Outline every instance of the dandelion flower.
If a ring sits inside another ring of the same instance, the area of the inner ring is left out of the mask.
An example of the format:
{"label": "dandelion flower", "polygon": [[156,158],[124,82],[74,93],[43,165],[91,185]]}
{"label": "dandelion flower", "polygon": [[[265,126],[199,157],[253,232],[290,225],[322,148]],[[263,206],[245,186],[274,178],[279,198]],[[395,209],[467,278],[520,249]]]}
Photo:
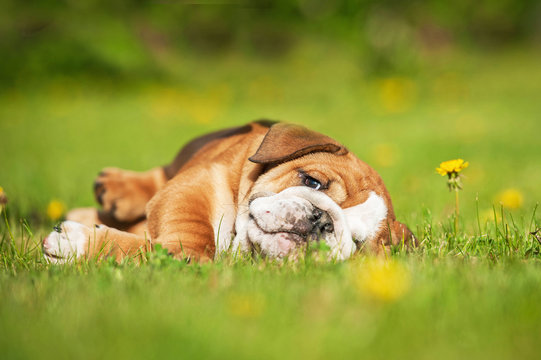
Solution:
{"label": "dandelion flower", "polygon": [[402,265],[395,261],[377,258],[373,258],[362,264],[357,265],[353,273],[354,284],[359,291],[383,302],[391,302],[396,300],[403,296],[410,288],[410,275],[407,269]]}
{"label": "dandelion flower", "polygon": [[469,166],[469,162],[465,161],[462,159],[454,159],[456,160],[451,160],[440,163],[440,165],[436,170],[439,174],[443,176],[448,175],[457,174]]}
{"label": "dandelion flower", "polygon": [[56,221],[60,219],[63,215],[65,211],[65,205],[61,202],[57,200],[51,200],[48,205],[46,211],[47,215],[52,221]]}
{"label": "dandelion flower", "polygon": [[516,209],[521,207],[523,202],[523,197],[522,193],[518,190],[513,188],[510,188],[505,190],[498,194],[497,198],[498,202],[506,208],[511,209]]}
{"label": "dandelion flower", "polygon": [[459,213],[459,200],[458,191],[462,189],[461,177],[459,173],[464,169],[469,166],[469,162],[465,161],[462,159],[455,159],[451,160],[442,162],[438,168],[436,168],[437,173],[443,176],[447,175],[448,177],[447,184],[450,191],[455,191],[455,218],[454,223],[455,237],[458,231]]}

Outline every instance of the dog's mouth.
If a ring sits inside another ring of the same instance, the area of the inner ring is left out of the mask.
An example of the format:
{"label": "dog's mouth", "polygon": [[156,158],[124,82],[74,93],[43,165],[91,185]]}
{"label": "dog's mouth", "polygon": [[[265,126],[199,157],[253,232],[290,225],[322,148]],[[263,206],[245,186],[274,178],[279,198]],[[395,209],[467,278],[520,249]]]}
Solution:
{"label": "dog's mouth", "polygon": [[272,239],[271,241],[275,243],[275,247],[278,251],[277,255],[281,256],[285,255],[294,248],[299,247],[308,242],[308,234],[302,234],[298,232],[285,230],[267,231],[263,230],[255,218],[251,218],[252,227],[249,230],[248,235],[254,250],[262,252],[263,254],[267,253],[262,248],[263,239]]}
{"label": "dog's mouth", "polygon": [[281,234],[291,238],[291,240],[297,244],[302,244],[311,241],[318,241],[327,234],[333,232],[334,228],[333,222],[328,213],[314,207],[312,214],[305,216],[307,221],[294,221],[284,224],[280,224],[276,229],[269,228],[268,224],[260,225],[261,219],[256,218],[251,212],[249,216],[250,220],[257,229],[263,233],[271,235],[277,235]]}
{"label": "dog's mouth", "polygon": [[248,225],[248,238],[253,250],[261,255],[271,257],[277,257],[279,258],[291,255],[294,250],[303,248],[313,241],[320,241],[324,235],[315,231],[304,233],[293,229],[289,230],[283,229],[278,229],[270,231],[265,231],[254,216]]}

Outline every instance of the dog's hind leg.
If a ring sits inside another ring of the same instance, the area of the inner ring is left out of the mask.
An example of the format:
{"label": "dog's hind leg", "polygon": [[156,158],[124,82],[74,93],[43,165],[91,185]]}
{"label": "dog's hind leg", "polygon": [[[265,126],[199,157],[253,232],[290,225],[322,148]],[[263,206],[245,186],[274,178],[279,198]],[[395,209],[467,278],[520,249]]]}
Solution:
{"label": "dog's hind leg", "polygon": [[90,227],[103,224],[109,227],[135,234],[143,235],[146,230],[145,208],[147,203],[162,186],[166,183],[167,179],[163,168],[159,167],[145,172],[137,172],[112,168],[106,168],[100,172],[94,184],[94,191],[97,202],[101,204],[103,209],[89,208],[77,208],[67,212],[66,219]]}
{"label": "dog's hind leg", "polygon": [[155,244],[161,244],[175,259],[188,259],[199,262],[204,262],[212,260],[214,253],[214,244],[208,240],[208,233],[199,233],[171,234],[152,240],[145,234],[144,236],[129,233],[102,225],[89,227],[73,221],[66,221],[57,226],[54,231],[44,238],[42,246],[44,257],[52,263],[69,263],[81,259],[100,259],[112,257],[117,261],[130,257],[139,262],[141,256],[147,252],[152,250]]}
{"label": "dog's hind leg", "polygon": [[42,247],[45,258],[52,263],[67,263],[75,261],[77,259],[100,259],[110,257],[114,257],[118,262],[126,257],[132,257],[138,261],[137,257],[151,250],[151,243],[149,237],[132,234],[102,225],[98,225],[90,227],[73,221],[65,221],[56,227],[54,231],[44,238]]}
{"label": "dog's hind leg", "polygon": [[113,168],[106,168],[100,172],[94,183],[94,191],[97,202],[102,206],[102,211],[95,215],[101,218],[102,222],[112,227],[119,228],[114,222],[128,224],[135,223],[145,218],[145,208],[147,203],[162,186],[166,183],[168,179],[162,167],[158,167],[144,172],[138,172]]}

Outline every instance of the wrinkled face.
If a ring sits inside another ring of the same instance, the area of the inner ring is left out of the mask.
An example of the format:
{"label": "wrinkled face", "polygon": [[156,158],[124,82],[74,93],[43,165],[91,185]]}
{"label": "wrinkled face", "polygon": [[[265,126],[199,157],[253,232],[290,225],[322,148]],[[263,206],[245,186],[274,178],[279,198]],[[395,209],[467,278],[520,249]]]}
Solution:
{"label": "wrinkled face", "polygon": [[249,220],[247,226],[247,237],[251,244],[263,254],[270,257],[283,257],[292,253],[295,249],[300,248],[312,241],[323,241],[331,248],[331,257],[342,259],[349,257],[355,248],[342,209],[331,199],[326,195],[310,188],[297,186],[286,189],[277,194],[267,193],[258,193],[253,196],[249,206]]}
{"label": "wrinkled face", "polygon": [[364,241],[368,235],[376,233],[387,214],[387,207],[384,199],[372,191],[380,180],[373,170],[359,161],[352,155],[338,156],[326,153],[313,153],[300,158],[275,166],[259,178],[253,189],[249,204],[249,219],[245,228],[247,241],[264,255],[271,257],[281,257],[286,256],[310,241],[324,241],[331,249],[330,256],[339,259],[348,258],[356,248],[352,235],[359,241]]}

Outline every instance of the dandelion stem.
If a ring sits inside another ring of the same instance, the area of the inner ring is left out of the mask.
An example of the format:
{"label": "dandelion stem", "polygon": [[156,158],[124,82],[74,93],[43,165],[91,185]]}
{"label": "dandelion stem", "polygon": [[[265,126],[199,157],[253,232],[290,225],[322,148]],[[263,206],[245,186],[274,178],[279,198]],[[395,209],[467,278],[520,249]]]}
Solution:
{"label": "dandelion stem", "polygon": [[458,230],[459,212],[459,189],[457,188],[455,188],[455,219],[454,223],[455,237],[457,236]]}

